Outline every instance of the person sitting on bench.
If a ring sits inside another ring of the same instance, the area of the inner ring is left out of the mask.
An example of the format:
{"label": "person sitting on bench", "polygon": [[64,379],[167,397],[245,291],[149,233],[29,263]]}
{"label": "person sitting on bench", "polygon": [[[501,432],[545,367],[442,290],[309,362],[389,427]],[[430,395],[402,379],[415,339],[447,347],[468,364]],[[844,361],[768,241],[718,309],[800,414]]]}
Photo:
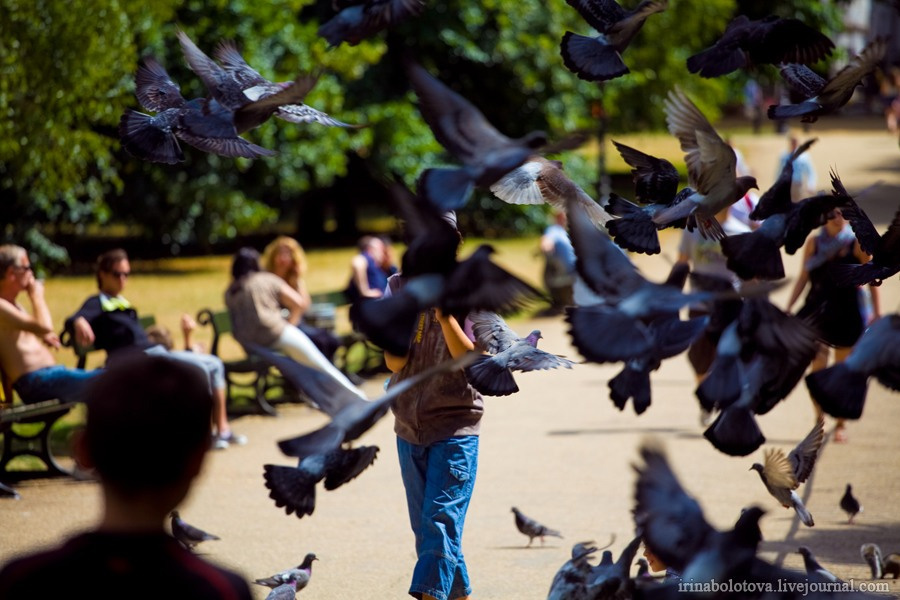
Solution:
{"label": "person sitting on bench", "polygon": [[131,268],[127,253],[121,249],[114,249],[101,254],[97,262],[97,279],[99,294],[89,297],[78,311],[66,320],[65,328],[80,346],[106,350],[109,364],[132,351],[140,351],[152,355],[166,355],[173,359],[193,364],[206,372],[210,380],[214,400],[213,421],[216,435],[213,443],[215,448],[224,449],[234,444],[243,446],[247,441],[246,437],[233,433],[227,419],[225,369],[221,359],[213,355],[186,351],[170,351],[163,346],[150,341],[140,324],[136,309],[122,296]]}
{"label": "person sitting on bench", "polygon": [[[99,373],[57,365],[55,355],[49,350],[61,347],[59,337],[54,331],[51,317],[44,295],[43,283],[35,278],[26,250],[17,245],[1,245],[0,250],[0,355],[0,369],[24,403],[32,403],[54,399],[65,401],[83,401],[83,393],[87,382]],[[32,307],[31,314],[15,299],[23,291],[27,294]]]}

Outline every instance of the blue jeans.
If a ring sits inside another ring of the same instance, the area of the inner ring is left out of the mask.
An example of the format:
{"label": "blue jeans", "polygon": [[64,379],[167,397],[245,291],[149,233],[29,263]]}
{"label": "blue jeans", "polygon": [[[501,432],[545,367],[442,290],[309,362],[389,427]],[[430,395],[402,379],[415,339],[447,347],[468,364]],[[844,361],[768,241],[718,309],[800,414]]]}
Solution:
{"label": "blue jeans", "polygon": [[79,369],[72,369],[61,365],[57,365],[36,370],[19,377],[13,385],[13,389],[17,392],[24,403],[33,403],[58,398],[63,401],[72,401],[85,402],[83,395],[89,381],[103,371],[99,370],[86,371]]}
{"label": "blue jeans", "polygon": [[415,534],[416,550],[418,559],[414,569],[409,594],[418,599],[425,593],[439,600],[450,600],[470,595],[471,589],[461,545],[464,522],[474,485],[477,468],[479,436],[458,436],[439,441],[428,446],[414,445],[398,437],[397,441],[399,461],[407,498],[411,527]]}

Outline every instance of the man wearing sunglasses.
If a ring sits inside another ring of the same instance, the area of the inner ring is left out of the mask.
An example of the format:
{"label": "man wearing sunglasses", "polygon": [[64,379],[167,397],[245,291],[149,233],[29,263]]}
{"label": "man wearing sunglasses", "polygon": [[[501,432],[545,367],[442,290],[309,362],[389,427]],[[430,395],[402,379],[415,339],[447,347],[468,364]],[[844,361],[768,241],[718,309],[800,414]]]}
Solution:
{"label": "man wearing sunglasses", "polygon": [[213,424],[216,434],[213,443],[215,449],[223,449],[233,445],[244,445],[247,438],[233,433],[227,420],[224,365],[218,357],[209,354],[171,350],[159,344],[153,344],[140,324],[136,310],[122,294],[131,273],[131,266],[126,252],[121,249],[114,249],[101,254],[97,262],[97,280],[99,293],[88,298],[77,312],[66,320],[65,328],[80,346],[101,349],[107,351],[107,361],[112,362],[132,351],[140,351],[153,355],[165,355],[173,359],[190,363],[202,369],[208,374],[214,399]]}
{"label": "man wearing sunglasses", "polygon": [[[82,394],[88,381],[99,372],[73,369],[57,364],[53,351],[60,347],[59,337],[54,330],[51,316],[45,300],[43,284],[35,278],[26,250],[17,245],[1,245],[0,250],[0,336],[0,368],[6,381],[19,395],[23,402],[32,403],[57,398],[66,401],[83,401]],[[31,312],[17,302],[17,298],[22,292],[26,293],[31,305]]]}

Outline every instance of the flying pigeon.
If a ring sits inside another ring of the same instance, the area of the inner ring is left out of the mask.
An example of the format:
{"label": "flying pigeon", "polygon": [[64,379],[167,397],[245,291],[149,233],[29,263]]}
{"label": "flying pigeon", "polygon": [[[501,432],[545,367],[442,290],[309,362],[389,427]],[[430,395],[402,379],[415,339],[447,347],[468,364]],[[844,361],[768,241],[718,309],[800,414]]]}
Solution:
{"label": "flying pigeon", "polygon": [[524,164],[509,172],[489,187],[495,196],[507,203],[532,205],[545,203],[564,211],[568,197],[576,199],[585,209],[594,222],[605,225],[611,218],[608,212],[578,185],[567,176],[560,161],[550,160],[538,155],[533,155]]}
{"label": "flying pigeon", "polygon": [[654,344],[654,336],[645,324],[657,317],[670,316],[689,303],[729,294],[737,296],[736,292],[704,292],[685,294],[678,287],[650,282],[644,278],[623,251],[591,221],[577,204],[570,202],[568,209],[569,230],[576,255],[576,269],[587,285],[596,293],[605,299],[605,303],[588,306],[567,308],[566,319],[573,344],[584,357],[593,362],[616,362],[644,356]]}
{"label": "flying pigeon", "polygon": [[843,583],[843,581],[826,569],[820,564],[807,546],[800,546],[798,552],[803,558],[805,570],[809,578],[810,582],[825,583]]}
{"label": "flying pigeon", "polygon": [[550,536],[562,538],[560,532],[549,528],[526,516],[519,511],[516,507],[511,507],[514,514],[515,525],[520,532],[529,537],[529,541],[526,547],[531,545],[535,537],[539,537],[543,546],[545,536]]}
{"label": "flying pigeon", "polygon": [[835,191],[829,195],[818,195],[804,199],[798,202],[791,202],[789,198],[784,211],[770,214],[755,231],[725,237],[720,241],[722,252],[727,257],[726,266],[742,279],[749,280],[754,278],[771,280],[783,278],[785,274],[780,248],[783,246],[787,253],[792,255],[802,247],[811,231],[825,224],[834,209],[846,205],[850,198],[837,192],[837,187],[842,188],[837,174],[832,171],[832,180],[837,182]]}
{"label": "flying pigeon", "polygon": [[411,17],[419,16],[424,10],[426,4],[424,0],[333,0],[332,5],[339,13],[319,27],[318,35],[326,40],[332,48],[338,46],[343,42],[353,46],[383,30],[393,26]]}
{"label": "flying pigeon", "polygon": [[857,514],[863,511],[863,508],[859,502],[852,493],[852,486],[848,483],[846,486],[845,491],[839,502],[840,507],[848,516],[848,523],[852,524],[854,519]]}
{"label": "flying pigeon", "polygon": [[780,449],[771,448],[766,450],[764,464],[754,463],[750,469],[757,471],[768,492],[786,508],[793,508],[802,522],[809,527],[814,526],[814,520],[795,490],[808,478],[812,471],[824,438],[824,420],[820,418],[809,433],[786,457]]}
{"label": "flying pigeon", "polygon": [[206,532],[185,522],[181,519],[178,511],[174,510],[170,512],[171,520],[171,528],[173,537],[187,550],[192,550],[195,546],[204,541],[215,540],[220,540],[218,536]]}
{"label": "flying pigeon", "polygon": [[259,585],[268,587],[273,589],[286,583],[292,582],[296,591],[299,591],[307,586],[311,576],[312,562],[318,559],[315,553],[308,553],[300,564],[295,567],[286,569],[266,578],[255,579],[254,583]]}
{"label": "flying pigeon", "polygon": [[643,0],[634,10],[626,11],[613,0],[567,0],[567,3],[578,11],[588,24],[601,34],[596,37],[584,36],[568,31],[564,34],[561,44],[561,53],[565,66],[581,79],[591,81],[606,81],[623,75],[629,72],[621,55],[642,27],[645,21],[650,15],[664,11],[668,6],[668,0]]}
{"label": "flying pigeon", "polygon": [[587,588],[590,598],[628,598],[632,596],[635,586],[630,576],[630,566],[642,542],[642,537],[638,534],[624,549],[617,560],[613,561],[612,551],[607,550],[603,552],[599,563],[591,569]]}
{"label": "flying pigeon", "polygon": [[655,442],[641,444],[640,451],[644,464],[634,468],[638,474],[635,492],[635,524],[642,531],[644,543],[661,561],[681,574],[684,581],[725,581],[731,578],[742,578],[753,566],[757,548],[762,538],[758,522],[765,511],[755,506],[743,511],[731,530],[719,531],[707,522],[697,501],[685,492],[671,468],[663,451]]}
{"label": "flying pigeon", "polygon": [[757,65],[791,63],[812,64],[829,55],[834,48],[834,43],[825,35],[794,18],[782,18],[774,15],[752,21],[744,15],[740,15],[730,22],[722,36],[709,48],[688,58],[687,67],[691,73],[698,73],[703,77],[716,77],[727,74],[739,69]]}
{"label": "flying pigeon", "polygon": [[339,448],[323,453],[311,454],[300,459],[296,467],[268,464],[264,465],[265,486],[270,490],[270,498],[274,500],[277,507],[284,508],[287,515],[296,514],[297,518],[314,513],[316,501],[316,485],[323,480],[325,489],[331,491],[354,479],[373,463],[379,450],[378,446],[360,446],[352,449]]}
{"label": "flying pigeon", "polygon": [[793,162],[804,153],[816,142],[818,138],[811,138],[798,146],[785,162],[774,184],[765,192],[761,195],[756,206],[749,215],[750,220],[762,221],[772,215],[787,212],[792,201],[791,194],[791,188],[793,177]]}
{"label": "flying pigeon", "polygon": [[607,229],[615,242],[623,249],[646,254],[659,254],[660,246],[657,230],[664,227],[686,227],[686,220],[677,220],[662,226],[656,224],[652,219],[656,213],[680,203],[694,194],[694,190],[688,187],[678,191],[679,174],[669,161],[648,154],[615,141],[612,141],[624,160],[632,169],[636,200],[640,205],[634,203],[611,192],[606,208],[609,213],[617,217],[606,224]]}
{"label": "flying pigeon", "polygon": [[148,56],[138,68],[136,76],[136,95],[144,108],[157,114],[151,115],[128,109],[122,115],[118,128],[119,138],[124,149],[133,156],[154,162],[173,164],[184,161],[184,155],[178,141],[179,139],[201,150],[222,156],[233,157],[256,158],[276,155],[273,151],[260,147],[239,137],[233,123],[234,113],[212,99],[196,99],[188,101],[181,96],[179,86],[173,82],[166,71],[155,59]]}
{"label": "flying pigeon", "polygon": [[[216,58],[222,65],[225,70],[239,85],[245,97],[250,101],[254,101],[274,95],[293,84],[293,82],[285,82],[277,83],[267,80],[248,64],[239,52],[233,42],[225,41],[218,45],[215,54]],[[347,124],[334,118],[323,112],[310,107],[302,103],[281,105],[276,108],[274,116],[289,122],[301,124],[306,123],[317,123],[322,125],[334,127],[355,128],[360,126]]]}
{"label": "flying pigeon", "polygon": [[199,49],[183,30],[178,30],[176,34],[187,62],[191,69],[203,82],[215,101],[222,105],[226,111],[233,111],[233,124],[237,133],[241,134],[262,124],[278,111],[282,106],[302,104],[302,100],[315,85],[317,78],[300,74],[293,82],[283,84],[280,90],[270,94],[261,94],[253,101],[245,93],[242,84],[228,71]]}
{"label": "flying pigeon", "polygon": [[874,376],[885,386],[895,391],[900,391],[900,318],[900,314],[895,313],[878,318],[865,330],[845,360],[826,368],[810,373],[805,380],[811,396],[826,413],[837,418],[860,419],[865,404],[869,377]]}
{"label": "flying pigeon", "polygon": [[828,264],[828,273],[837,286],[843,287],[852,286],[860,286],[868,284],[877,286],[900,271],[900,207],[896,212],[892,221],[884,233],[879,234],[865,213],[859,206],[855,204],[841,209],[842,214],[850,223],[863,251],[872,256],[869,262],[862,264]]}
{"label": "flying pigeon", "polygon": [[571,369],[574,362],[559,356],[538,349],[537,344],[542,332],[535,330],[524,338],[518,337],[498,314],[487,311],[474,311],[469,313],[468,318],[472,323],[474,336],[478,346],[490,354],[477,357],[465,370],[469,383],[482,394],[493,396],[505,396],[519,391],[511,371],[530,371],[563,367]]}
{"label": "flying pigeon", "polygon": [[359,329],[374,343],[390,353],[401,356],[408,352],[409,342],[420,313],[432,307],[440,308],[444,313],[460,319],[470,311],[485,310],[506,314],[524,308],[530,300],[544,297],[542,292],[499,266],[490,259],[495,249],[485,243],[463,260],[457,260],[457,252],[461,239],[449,213],[442,213],[424,198],[413,194],[401,184],[394,182],[387,187],[405,224],[408,246],[401,260],[401,287],[382,298],[359,305]]}
{"label": "flying pigeon", "polygon": [[465,165],[461,167],[427,168],[421,175],[418,183],[420,191],[427,200],[443,210],[455,210],[465,206],[473,186],[489,187],[506,174],[521,165],[539,149],[548,143],[544,132],[534,131],[516,139],[510,138],[499,132],[474,105],[431,75],[419,64],[411,60],[406,60],[406,71],[419,102],[419,110],[439,143]]}
{"label": "flying pigeon", "polygon": [[296,437],[279,441],[278,446],[284,454],[301,458],[316,455],[325,455],[338,449],[343,444],[354,441],[367,431],[388,412],[395,399],[410,389],[439,374],[463,368],[471,364],[476,357],[477,353],[466,353],[458,358],[445,361],[391,386],[381,398],[369,402],[348,391],[343,406],[334,413],[330,422],[316,431]]}
{"label": "flying pigeon", "polygon": [[658,212],[653,217],[653,222],[658,225],[666,225],[681,218],[692,217],[704,238],[711,239],[722,239],[725,235],[720,224],[715,219],[716,214],[744,196],[749,189],[757,187],[757,181],[751,176],[736,177],[736,156],[733,149],[718,134],[706,118],[680,88],[676,87],[663,102],[669,132],[677,138],[685,155],[690,187],[697,191],[682,202]]}
{"label": "flying pigeon", "polygon": [[882,60],[886,52],[887,44],[885,38],[875,38],[866,47],[832,78],[827,81],[806,66],[792,63],[782,66],[781,73],[788,85],[806,99],[798,104],[770,105],[767,112],[769,119],[784,119],[801,116],[801,122],[815,122],[820,116],[834,112],[846,104],[852,96],[855,89],[861,82],[862,78],[871,73]]}

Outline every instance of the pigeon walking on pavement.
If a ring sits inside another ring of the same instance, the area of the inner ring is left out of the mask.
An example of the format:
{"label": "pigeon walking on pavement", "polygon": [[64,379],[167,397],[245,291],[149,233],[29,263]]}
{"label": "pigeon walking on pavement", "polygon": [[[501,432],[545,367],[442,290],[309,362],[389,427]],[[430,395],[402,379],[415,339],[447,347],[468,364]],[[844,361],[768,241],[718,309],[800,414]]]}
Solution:
{"label": "pigeon walking on pavement", "polygon": [[687,58],[687,68],[691,72],[707,78],[720,76],[756,65],[790,63],[813,64],[828,56],[834,48],[834,43],[825,35],[794,18],[784,18],[772,15],[758,20],[751,20],[744,15],[739,15],[730,22],[722,36],[710,47]]}
{"label": "pigeon walking on pavement", "polygon": [[483,394],[491,396],[507,396],[519,390],[511,371],[519,371],[523,372],[564,367],[571,369],[574,362],[563,357],[546,352],[536,347],[542,333],[537,329],[524,338],[518,337],[498,314],[488,311],[474,311],[468,315],[478,347],[489,353],[478,357],[465,370],[469,383]]}
{"label": "pigeon walking on pavement", "polygon": [[318,35],[326,40],[330,47],[335,47],[344,42],[351,46],[355,46],[383,30],[396,25],[409,18],[420,15],[424,11],[426,4],[424,0],[333,0],[332,5],[338,13],[319,27]]}
{"label": "pigeon walking on pavement", "polygon": [[534,538],[539,537],[543,546],[545,536],[549,536],[563,538],[560,532],[549,528],[542,524],[526,516],[515,507],[511,507],[514,514],[515,525],[520,532],[529,537],[527,547],[531,546]]}
{"label": "pigeon walking on pavement", "polygon": [[688,184],[696,191],[682,202],[658,212],[653,217],[653,222],[658,225],[666,225],[681,218],[690,218],[699,229],[704,238],[719,240],[726,236],[715,215],[744,196],[749,189],[758,187],[755,178],[751,176],[736,176],[736,156],[734,150],[718,134],[707,119],[681,89],[676,87],[663,102],[669,132],[679,140],[688,170]]}
{"label": "pigeon walking on pavement", "polygon": [[793,508],[802,522],[809,527],[814,526],[814,519],[795,490],[806,481],[813,469],[824,439],[824,419],[820,418],[809,433],[786,457],[780,449],[770,448],[765,451],[764,464],[754,463],[750,469],[757,471],[768,492],[786,508]]}
{"label": "pigeon walking on pavement", "polygon": [[781,73],[788,86],[806,99],[797,104],[770,105],[767,112],[769,118],[774,120],[801,117],[801,122],[815,122],[819,116],[832,113],[844,106],[850,99],[863,78],[874,70],[883,59],[887,48],[886,38],[877,38],[872,41],[842,69],[830,79],[826,80],[804,65],[791,63],[781,67]]}
{"label": "pigeon walking on pavement", "polygon": [[806,546],[800,546],[798,552],[803,558],[804,566],[810,582],[825,583],[842,583],[842,580],[823,567],[817,560],[810,549]]}
{"label": "pigeon walking on pavement", "polygon": [[601,82],[616,78],[630,72],[621,56],[649,16],[664,11],[668,6],[668,0],[642,0],[634,10],[626,11],[614,0],[567,0],[568,4],[577,10],[584,20],[601,35],[594,37],[579,35],[567,30],[561,41],[561,53],[565,66],[583,80]]}
{"label": "pigeon walking on pavement", "polygon": [[848,516],[848,523],[852,524],[856,515],[863,511],[863,507],[858,500],[852,493],[852,486],[848,483],[846,486],[845,491],[839,502],[840,507]]}
{"label": "pigeon walking on pavement", "polygon": [[267,595],[265,600],[294,600],[297,592],[295,578],[298,576],[295,574],[291,574],[286,582],[278,585],[271,589]]}
{"label": "pigeon walking on pavement", "polygon": [[893,553],[883,556],[881,549],[877,544],[871,543],[866,543],[861,546],[860,551],[861,556],[865,562],[869,565],[872,579],[881,579],[890,575],[895,580],[900,578],[900,553]]}
{"label": "pigeon walking on pavement", "polygon": [[296,566],[279,572],[265,578],[255,579],[254,583],[259,585],[268,587],[273,589],[286,583],[293,582],[295,590],[299,591],[307,586],[310,580],[313,561],[318,560],[316,553],[307,553],[302,562]]}
{"label": "pigeon walking on pavement", "polygon": [[220,538],[213,534],[209,533],[189,524],[182,520],[177,509],[170,512],[172,536],[187,550],[192,550],[195,546],[204,541],[219,540]]}

